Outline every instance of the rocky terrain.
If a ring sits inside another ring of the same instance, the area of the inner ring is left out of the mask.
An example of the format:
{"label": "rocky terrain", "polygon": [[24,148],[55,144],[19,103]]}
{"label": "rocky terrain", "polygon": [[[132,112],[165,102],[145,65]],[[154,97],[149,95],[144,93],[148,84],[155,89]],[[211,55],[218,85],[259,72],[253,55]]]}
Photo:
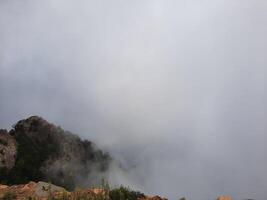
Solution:
{"label": "rocky terrain", "polygon": [[[128,189],[120,189],[122,188],[112,190],[107,188],[96,188],[82,189],[78,189],[72,192],[70,192],[61,187],[51,184],[44,182],[30,182],[27,184],[23,184],[10,186],[4,185],[0,185],[0,199],[9,200],[13,199],[22,200],[28,200],[32,199],[39,200],[46,200],[50,199],[57,200],[113,200],[155,200],[168,200],[157,196],[146,196],[140,193],[136,193]],[[117,198],[118,194],[121,197]]]}
{"label": "rocky terrain", "polygon": [[82,140],[77,136],[56,126],[37,116],[33,116],[16,123],[13,128],[9,132],[5,130],[0,130],[0,182],[6,184],[16,184],[27,183],[30,181],[48,181],[57,185],[63,186],[69,189],[73,189],[79,182],[79,186],[98,185],[104,177],[112,160],[109,154],[97,148],[95,144],[87,140]]}
{"label": "rocky terrain", "polygon": [[[74,191],[70,192],[63,188],[49,183],[43,182],[30,182],[26,184],[14,185],[10,186],[4,185],[0,185],[0,199],[7,200],[68,200],[166,200],[168,199],[158,196],[148,196],[138,192],[132,191],[128,188],[121,187],[113,189],[107,188],[99,188],[77,189]],[[221,196],[215,200],[232,200],[231,196]],[[179,200],[186,200],[184,197]]]}

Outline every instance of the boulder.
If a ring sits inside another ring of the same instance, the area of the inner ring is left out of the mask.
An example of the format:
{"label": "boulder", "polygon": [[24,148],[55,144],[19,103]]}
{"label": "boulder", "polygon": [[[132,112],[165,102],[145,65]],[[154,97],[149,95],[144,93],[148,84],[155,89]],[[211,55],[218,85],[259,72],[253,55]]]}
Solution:
{"label": "boulder", "polygon": [[45,197],[48,198],[49,196],[50,195],[56,192],[68,192],[62,187],[61,187],[48,183],[40,181],[40,182],[37,183],[34,190],[36,196],[43,198]]}
{"label": "boulder", "polygon": [[10,193],[17,197],[15,198],[18,200],[24,200],[29,198],[30,197],[40,199],[49,199],[49,196],[52,195],[54,196],[55,193],[69,193],[63,188],[49,183],[43,182],[37,182],[39,183],[33,182],[29,182],[28,184],[12,185],[13,186],[0,185],[0,199],[1,199],[6,195],[4,194]]}

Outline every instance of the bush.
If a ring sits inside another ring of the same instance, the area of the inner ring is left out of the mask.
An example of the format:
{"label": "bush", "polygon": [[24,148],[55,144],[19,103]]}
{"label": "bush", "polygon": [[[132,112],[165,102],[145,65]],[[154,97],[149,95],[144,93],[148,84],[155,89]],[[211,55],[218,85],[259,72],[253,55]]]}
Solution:
{"label": "bush", "polygon": [[137,191],[133,191],[126,187],[122,186],[118,187],[120,188],[116,188],[109,191],[109,196],[111,200],[138,200],[136,199],[144,197],[146,196],[142,193]]}

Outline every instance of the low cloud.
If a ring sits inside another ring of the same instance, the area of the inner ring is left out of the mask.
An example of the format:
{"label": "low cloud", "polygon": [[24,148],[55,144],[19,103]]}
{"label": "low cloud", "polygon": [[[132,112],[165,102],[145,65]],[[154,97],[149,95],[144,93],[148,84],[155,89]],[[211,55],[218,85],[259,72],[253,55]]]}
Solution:
{"label": "low cloud", "polygon": [[0,5],[0,128],[7,128],[20,119],[33,115],[39,115],[54,123],[83,137],[94,141],[107,150],[126,167],[131,170],[126,174],[118,169],[110,175],[111,182],[129,185],[148,193],[165,195],[172,199],[185,196],[189,199],[212,199],[221,194],[230,194],[236,199],[253,198],[259,200],[266,199],[267,176],[266,117],[266,84],[267,16],[267,4],[263,1],[221,1],[152,1],[64,1],[2,0]]}

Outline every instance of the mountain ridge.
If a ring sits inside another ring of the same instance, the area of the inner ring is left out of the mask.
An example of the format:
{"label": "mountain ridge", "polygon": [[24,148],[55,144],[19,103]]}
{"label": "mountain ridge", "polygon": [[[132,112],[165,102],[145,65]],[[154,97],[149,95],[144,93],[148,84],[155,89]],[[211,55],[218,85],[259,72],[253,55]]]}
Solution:
{"label": "mountain ridge", "polygon": [[0,179],[2,183],[13,184],[17,184],[26,183],[30,181],[38,181],[42,180],[51,182],[69,189],[73,189],[77,185],[84,185],[99,184],[102,178],[105,177],[112,159],[110,155],[100,149],[91,141],[87,140],[83,140],[76,135],[53,124],[38,116],[31,116],[31,117],[18,121],[9,132],[6,130],[1,130],[0,135]]}

